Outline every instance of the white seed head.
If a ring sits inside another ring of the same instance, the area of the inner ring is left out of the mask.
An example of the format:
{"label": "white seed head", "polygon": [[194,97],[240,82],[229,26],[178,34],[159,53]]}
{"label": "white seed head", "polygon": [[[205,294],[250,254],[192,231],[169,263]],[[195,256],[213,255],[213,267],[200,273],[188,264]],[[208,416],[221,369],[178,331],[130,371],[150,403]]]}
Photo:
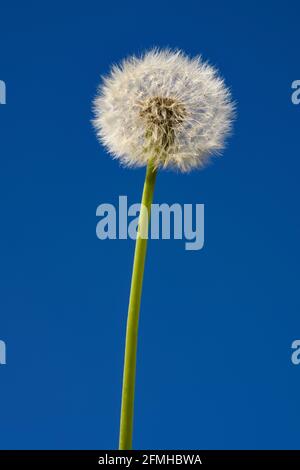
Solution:
{"label": "white seed head", "polygon": [[113,67],[109,76],[104,78],[94,103],[95,118],[93,122],[100,140],[112,155],[127,166],[145,166],[151,158],[156,167],[172,168],[187,171],[197,167],[203,167],[212,155],[220,153],[224,146],[224,139],[230,131],[235,109],[229,91],[215,69],[198,57],[191,59],[179,51],[153,49],[140,57],[132,57],[123,61],[121,65]]}

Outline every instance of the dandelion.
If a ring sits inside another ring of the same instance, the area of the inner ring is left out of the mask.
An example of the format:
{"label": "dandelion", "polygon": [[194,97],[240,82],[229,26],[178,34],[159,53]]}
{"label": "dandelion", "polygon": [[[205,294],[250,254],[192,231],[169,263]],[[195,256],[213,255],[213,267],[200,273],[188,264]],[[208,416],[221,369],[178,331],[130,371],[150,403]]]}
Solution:
{"label": "dandelion", "polygon": [[147,166],[135,251],[129,303],[126,337],[122,398],[119,449],[132,449],[132,440],[136,359],[139,315],[147,242],[147,233],[156,177],[159,169],[172,169],[184,172],[204,167],[213,155],[218,155],[224,147],[226,137],[230,133],[234,112],[234,108],[229,91],[215,69],[199,57],[191,59],[180,51],[154,49],[139,57],[132,57],[123,61],[120,66],[113,66],[110,75],[103,79],[94,103],[95,118],[93,122],[99,139],[113,157],[119,160],[124,166],[135,167]]}
{"label": "dandelion", "polygon": [[151,159],[155,167],[173,168],[182,171],[188,171],[194,168],[203,167],[211,155],[220,153],[224,145],[224,140],[231,128],[233,108],[229,92],[214,68],[202,61],[200,57],[190,59],[179,51],[173,52],[169,50],[152,50],[140,58],[133,57],[126,60],[119,66],[114,66],[109,76],[105,78],[95,102],[95,115],[94,124],[101,141],[112,155],[128,166],[146,166]]}

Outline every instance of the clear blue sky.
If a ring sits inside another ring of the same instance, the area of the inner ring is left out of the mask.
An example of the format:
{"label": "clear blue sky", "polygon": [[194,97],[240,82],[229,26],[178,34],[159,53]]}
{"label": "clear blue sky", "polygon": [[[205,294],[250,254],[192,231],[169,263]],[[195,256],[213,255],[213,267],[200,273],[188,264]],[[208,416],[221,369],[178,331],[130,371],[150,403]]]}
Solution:
{"label": "clear blue sky", "polygon": [[98,144],[90,124],[91,104],[101,74],[106,73],[111,63],[155,45],[178,47],[192,55],[200,53],[220,69],[238,104],[238,120],[224,156],[204,171],[185,175],[163,172],[158,175],[155,202],[205,203],[205,247],[200,251],[185,251],[182,241],[152,241],[149,247],[141,314],[134,444],[136,448],[174,449],[299,448],[300,368],[291,364],[291,342],[300,338],[299,264],[300,260],[299,186],[299,137],[300,107],[291,104],[291,82],[299,78],[299,2],[259,1],[114,2],[110,4],[98,1],[6,2],[0,1],[0,78],[7,84],[7,104],[0,107],[0,202],[1,206],[0,283],[0,338],[7,343],[7,366],[0,366],[0,448],[108,449],[117,447],[125,327],[134,243],[130,240],[101,241],[96,238],[96,207],[103,202],[116,203],[119,195],[127,195],[130,203],[139,202],[145,171],[121,169]]}

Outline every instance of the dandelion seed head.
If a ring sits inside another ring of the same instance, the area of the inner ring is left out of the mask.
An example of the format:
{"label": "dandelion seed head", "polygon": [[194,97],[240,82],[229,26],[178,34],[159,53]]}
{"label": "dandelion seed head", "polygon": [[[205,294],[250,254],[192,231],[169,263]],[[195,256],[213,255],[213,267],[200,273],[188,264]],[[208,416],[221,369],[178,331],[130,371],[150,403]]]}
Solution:
{"label": "dandelion seed head", "polygon": [[113,67],[110,74],[103,79],[94,103],[95,117],[93,121],[99,140],[104,144],[113,157],[119,159],[123,165],[137,167],[146,165],[152,159],[156,167],[170,168],[186,171],[204,166],[212,155],[219,154],[224,147],[226,136],[230,133],[234,114],[234,105],[229,91],[215,69],[198,57],[191,59],[180,51],[154,49],[139,57],[134,56]]}

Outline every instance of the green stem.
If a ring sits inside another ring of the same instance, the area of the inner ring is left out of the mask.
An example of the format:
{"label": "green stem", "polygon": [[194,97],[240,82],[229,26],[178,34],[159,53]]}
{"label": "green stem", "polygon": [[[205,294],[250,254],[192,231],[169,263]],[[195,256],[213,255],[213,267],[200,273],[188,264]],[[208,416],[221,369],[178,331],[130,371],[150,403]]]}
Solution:
{"label": "green stem", "polygon": [[142,198],[141,212],[139,218],[139,225],[135,248],[128,313],[127,324],[123,379],[122,398],[120,428],[119,446],[119,450],[127,450],[132,449],[133,417],[134,413],[134,401],[137,347],[139,315],[145,262],[147,247],[148,226],[150,220],[151,208],[157,171],[149,161],[147,169]]}

